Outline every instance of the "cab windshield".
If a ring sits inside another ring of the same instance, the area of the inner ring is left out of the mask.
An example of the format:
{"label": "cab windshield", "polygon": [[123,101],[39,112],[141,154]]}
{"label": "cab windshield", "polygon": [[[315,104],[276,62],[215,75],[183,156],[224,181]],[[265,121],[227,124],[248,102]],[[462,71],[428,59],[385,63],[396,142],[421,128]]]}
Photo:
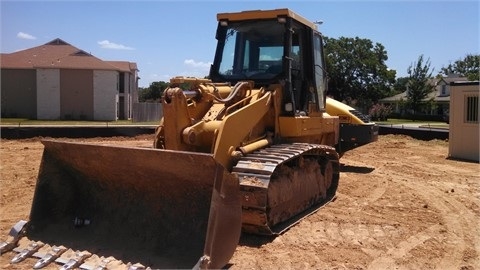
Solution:
{"label": "cab windshield", "polygon": [[249,79],[254,80],[273,79],[283,72],[282,64],[284,49],[283,43],[284,37],[284,25],[275,20],[269,20],[267,21],[235,22],[229,22],[229,25],[221,29],[222,33],[217,37],[225,39],[218,42],[223,43],[223,50],[220,61],[217,63],[218,73],[224,80],[238,80]]}

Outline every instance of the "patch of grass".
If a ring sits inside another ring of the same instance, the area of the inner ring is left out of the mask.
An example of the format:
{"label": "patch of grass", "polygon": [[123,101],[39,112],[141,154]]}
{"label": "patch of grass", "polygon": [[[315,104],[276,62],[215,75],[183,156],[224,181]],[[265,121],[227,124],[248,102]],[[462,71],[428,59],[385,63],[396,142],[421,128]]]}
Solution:
{"label": "patch of grass", "polygon": [[437,122],[433,121],[429,122],[427,121],[423,121],[404,119],[389,119],[386,121],[376,121],[377,124],[382,125],[396,125],[409,124],[413,124],[418,125],[418,126],[423,128],[440,129],[449,129],[449,124],[445,122]]}
{"label": "patch of grass", "polygon": [[424,121],[405,119],[400,119],[390,118],[386,121],[374,121],[379,124],[384,124],[388,125],[393,124],[424,124],[422,123],[429,124],[436,124],[440,125],[443,124],[448,125],[448,124],[444,122],[430,121]]}
{"label": "patch of grass", "polygon": [[158,125],[159,121],[145,122],[133,122],[130,120],[105,121],[97,121],[75,120],[34,120],[23,118],[0,118],[0,125],[13,125],[17,126],[28,125],[66,125],[70,126],[81,125],[91,125],[108,126],[113,125],[111,126],[118,125]]}
{"label": "patch of grass", "polygon": [[420,123],[420,121],[411,120],[407,119],[398,119],[390,118],[386,121],[376,121],[376,123],[381,124],[388,124],[386,125],[392,124],[396,124],[413,123]]}

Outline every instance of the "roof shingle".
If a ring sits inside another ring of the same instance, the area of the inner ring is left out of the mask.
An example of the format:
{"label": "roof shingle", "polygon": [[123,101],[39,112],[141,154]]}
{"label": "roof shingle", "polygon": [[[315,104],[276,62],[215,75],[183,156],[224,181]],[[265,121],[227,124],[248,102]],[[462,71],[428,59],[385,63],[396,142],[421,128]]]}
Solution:
{"label": "roof shingle", "polygon": [[[83,69],[106,70],[115,70],[125,72],[131,72],[136,70],[136,64],[124,61],[104,61],[84,51],[77,48],[58,38],[43,45],[12,53],[0,54],[1,59],[0,64],[1,68],[24,69],[47,68],[70,69]],[[132,64],[135,66],[135,69],[125,68],[124,67]],[[111,65],[115,62],[126,63],[123,65]]]}

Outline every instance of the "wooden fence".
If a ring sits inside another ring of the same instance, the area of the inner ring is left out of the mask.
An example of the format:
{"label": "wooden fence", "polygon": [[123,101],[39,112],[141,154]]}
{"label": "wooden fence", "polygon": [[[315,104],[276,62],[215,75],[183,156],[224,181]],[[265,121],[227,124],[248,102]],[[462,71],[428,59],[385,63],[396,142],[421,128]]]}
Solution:
{"label": "wooden fence", "polygon": [[163,115],[161,103],[151,103],[144,102],[140,103],[133,103],[133,116],[132,121],[135,122],[146,122],[159,121]]}

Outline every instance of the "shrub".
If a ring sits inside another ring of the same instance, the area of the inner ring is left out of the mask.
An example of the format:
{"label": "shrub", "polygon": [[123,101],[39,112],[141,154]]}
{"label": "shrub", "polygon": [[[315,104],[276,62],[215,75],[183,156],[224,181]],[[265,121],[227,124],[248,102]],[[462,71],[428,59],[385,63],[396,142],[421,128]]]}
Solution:
{"label": "shrub", "polygon": [[373,121],[386,121],[388,116],[392,113],[392,110],[390,106],[386,106],[383,104],[375,104],[370,108],[369,113],[370,119]]}

